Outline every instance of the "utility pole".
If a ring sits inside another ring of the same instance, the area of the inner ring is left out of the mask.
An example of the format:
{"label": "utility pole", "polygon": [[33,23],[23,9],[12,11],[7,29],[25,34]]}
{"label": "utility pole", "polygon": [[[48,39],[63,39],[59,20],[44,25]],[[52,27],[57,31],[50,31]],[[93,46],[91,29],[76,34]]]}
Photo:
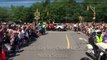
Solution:
{"label": "utility pole", "polygon": [[93,13],[93,19],[95,22],[96,16],[96,11],[94,6],[93,8],[90,4],[88,7],[87,5],[87,10],[91,9]]}
{"label": "utility pole", "polygon": [[39,18],[40,20],[40,13],[37,8],[35,13],[34,11],[34,18],[36,21],[35,22],[37,26],[38,23]]}

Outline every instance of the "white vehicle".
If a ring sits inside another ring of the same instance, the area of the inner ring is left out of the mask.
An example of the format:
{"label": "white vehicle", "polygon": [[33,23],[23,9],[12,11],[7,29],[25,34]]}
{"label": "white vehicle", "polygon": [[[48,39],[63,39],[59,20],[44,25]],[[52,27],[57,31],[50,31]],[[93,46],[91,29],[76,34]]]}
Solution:
{"label": "white vehicle", "polygon": [[56,26],[56,30],[61,31],[66,31],[66,26],[60,23],[57,23]]}

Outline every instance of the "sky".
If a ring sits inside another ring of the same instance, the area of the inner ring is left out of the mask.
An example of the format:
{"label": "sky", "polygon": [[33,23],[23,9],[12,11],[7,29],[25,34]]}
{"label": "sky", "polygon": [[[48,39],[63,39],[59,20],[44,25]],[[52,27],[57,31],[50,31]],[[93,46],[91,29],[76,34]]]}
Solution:
{"label": "sky", "polygon": [[3,7],[10,7],[11,5],[18,6],[25,6],[29,7],[30,6],[34,3],[37,2],[41,2],[43,0],[0,0],[0,6]]}
{"label": "sky", "polygon": [[[32,5],[33,3],[37,2],[41,2],[43,0],[0,0],[0,6],[3,7],[10,7],[11,5],[18,6],[24,6],[28,7]],[[83,0],[75,0],[79,2]]]}

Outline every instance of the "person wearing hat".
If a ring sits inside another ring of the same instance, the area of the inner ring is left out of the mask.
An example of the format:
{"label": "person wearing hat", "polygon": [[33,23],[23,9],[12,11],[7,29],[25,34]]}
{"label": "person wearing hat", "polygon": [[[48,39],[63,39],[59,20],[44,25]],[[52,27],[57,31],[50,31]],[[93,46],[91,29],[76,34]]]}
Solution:
{"label": "person wearing hat", "polygon": [[104,34],[100,31],[102,30],[97,30],[96,33],[97,33],[95,37],[96,38],[95,42],[98,43],[103,42],[103,38]]}

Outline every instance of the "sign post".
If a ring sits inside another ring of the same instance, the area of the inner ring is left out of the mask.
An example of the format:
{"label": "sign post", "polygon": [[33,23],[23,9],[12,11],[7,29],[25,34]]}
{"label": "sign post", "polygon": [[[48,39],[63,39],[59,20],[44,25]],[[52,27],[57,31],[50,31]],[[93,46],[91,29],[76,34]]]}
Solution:
{"label": "sign post", "polygon": [[84,22],[83,21],[83,17],[81,16],[79,16],[80,23]]}
{"label": "sign post", "polygon": [[40,12],[38,12],[38,8],[35,13],[34,11],[34,19],[36,20],[35,23],[37,25],[38,25],[38,21],[40,18]]}
{"label": "sign post", "polygon": [[96,16],[96,12],[94,10],[93,17],[94,22],[95,22]]}

